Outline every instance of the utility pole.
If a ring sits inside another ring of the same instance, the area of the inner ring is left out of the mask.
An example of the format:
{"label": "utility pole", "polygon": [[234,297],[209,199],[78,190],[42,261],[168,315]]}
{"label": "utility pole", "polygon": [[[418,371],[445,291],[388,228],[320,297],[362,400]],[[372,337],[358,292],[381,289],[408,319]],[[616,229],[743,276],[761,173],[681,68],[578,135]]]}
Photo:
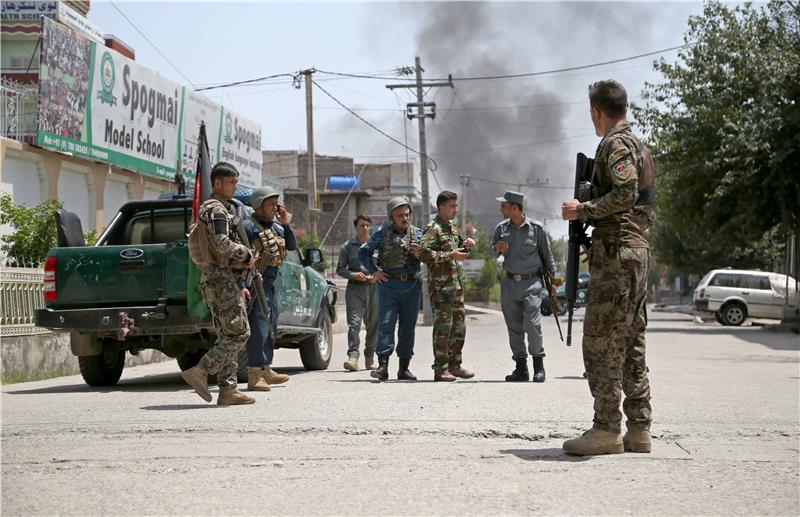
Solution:
{"label": "utility pole", "polygon": [[313,88],[312,75],[316,71],[313,67],[299,72],[304,75],[305,81],[306,113],[307,135],[307,178],[308,196],[307,211],[311,234],[316,240],[317,236],[317,221],[319,214],[319,208],[317,202],[318,198],[316,176],[316,158],[314,145],[313,122],[313,111],[312,92]]}
{"label": "utility pole", "polygon": [[461,219],[461,225],[464,237],[466,238],[470,237],[468,226],[468,189],[470,185],[470,175],[461,175],[461,201],[460,205]]}
{"label": "utility pole", "polygon": [[[424,102],[424,95],[423,88],[444,87],[453,87],[452,79],[450,75],[447,82],[423,82],[422,75],[423,69],[420,62],[418,55],[415,60],[416,83],[386,85],[388,89],[393,90],[399,88],[416,88],[417,103],[408,103],[406,116],[410,119],[417,119],[419,126],[420,175],[422,194],[422,228],[426,227],[430,220],[430,199],[428,173],[428,162],[425,123],[426,118],[435,118],[436,111],[434,102]],[[423,325],[432,325],[432,315],[429,297],[423,294]],[[423,275],[422,287],[423,293],[427,293],[427,274]]]}

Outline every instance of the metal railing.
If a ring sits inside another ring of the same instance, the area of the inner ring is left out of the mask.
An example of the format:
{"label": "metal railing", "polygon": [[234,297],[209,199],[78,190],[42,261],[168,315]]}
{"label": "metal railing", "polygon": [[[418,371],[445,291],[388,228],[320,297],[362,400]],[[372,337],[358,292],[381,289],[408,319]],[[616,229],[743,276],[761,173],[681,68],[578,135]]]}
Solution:
{"label": "metal railing", "polygon": [[0,134],[5,137],[30,144],[34,144],[36,133],[36,126],[38,103],[38,86],[23,84],[3,76],[0,82]]}
{"label": "metal railing", "polygon": [[16,267],[0,266],[0,337],[46,333],[50,331],[34,325],[34,310],[44,307],[43,291],[44,285],[44,270],[39,268]]}

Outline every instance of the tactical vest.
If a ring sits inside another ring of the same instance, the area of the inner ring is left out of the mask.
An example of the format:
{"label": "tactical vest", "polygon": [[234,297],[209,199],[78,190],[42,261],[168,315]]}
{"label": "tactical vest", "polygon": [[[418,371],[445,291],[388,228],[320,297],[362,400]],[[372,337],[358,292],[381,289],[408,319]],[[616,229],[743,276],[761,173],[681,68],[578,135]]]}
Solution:
{"label": "tactical vest", "polygon": [[285,239],[276,232],[273,226],[267,228],[263,225],[253,216],[252,221],[259,231],[258,238],[253,244],[257,257],[256,261],[258,270],[262,271],[268,267],[278,267],[285,262],[286,254],[286,250]]}
{"label": "tactical vest", "polygon": [[[654,205],[656,196],[655,175],[655,169],[653,160],[650,152],[644,144],[639,140],[631,135],[630,136],[624,135],[621,139],[630,150],[632,155],[636,158],[636,166],[638,173],[638,195],[634,206]],[[596,167],[608,167],[608,156],[598,156],[599,159],[595,163],[591,181],[600,197],[604,196],[611,191],[612,187],[611,182],[607,185],[603,186],[597,184],[597,180]]]}
{"label": "tactical vest", "polygon": [[389,225],[382,228],[384,239],[383,245],[379,252],[378,258],[380,266],[384,269],[418,269],[420,266],[420,261],[409,252],[411,242],[416,242],[417,228],[410,225],[405,235],[400,235],[394,231],[390,231]]}
{"label": "tactical vest", "polygon": [[236,220],[223,203],[215,199],[209,199],[203,203],[199,211],[197,223],[193,224],[188,235],[188,246],[191,259],[197,264],[201,266],[215,265],[225,268],[234,268],[242,266],[242,264],[221,253],[210,243],[209,234],[214,234],[215,230],[213,221],[208,220],[208,212],[212,206],[217,205],[227,214],[227,226],[228,236],[233,242],[241,244],[236,228]]}

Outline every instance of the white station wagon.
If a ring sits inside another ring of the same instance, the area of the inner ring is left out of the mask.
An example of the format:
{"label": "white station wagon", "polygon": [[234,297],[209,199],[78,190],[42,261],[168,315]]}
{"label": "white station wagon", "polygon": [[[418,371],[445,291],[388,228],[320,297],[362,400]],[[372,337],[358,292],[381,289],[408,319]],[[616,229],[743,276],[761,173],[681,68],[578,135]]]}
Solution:
{"label": "white station wagon", "polygon": [[767,272],[748,270],[718,269],[707,273],[694,291],[693,303],[697,311],[714,313],[718,322],[724,325],[739,326],[749,317],[759,318],[782,319],[788,294],[790,306],[797,305],[797,293],[794,279],[785,275]]}

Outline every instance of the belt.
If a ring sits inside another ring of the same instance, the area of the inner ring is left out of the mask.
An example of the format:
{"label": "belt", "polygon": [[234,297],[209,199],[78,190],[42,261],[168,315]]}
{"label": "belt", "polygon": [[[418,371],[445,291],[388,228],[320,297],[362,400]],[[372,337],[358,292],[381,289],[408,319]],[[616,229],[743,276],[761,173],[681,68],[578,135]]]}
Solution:
{"label": "belt", "polygon": [[514,274],[516,273],[505,272],[504,274],[506,278],[516,282],[537,278],[539,278],[540,274],[541,273]]}
{"label": "belt", "polygon": [[419,278],[419,273],[387,273],[388,278],[397,280],[406,281],[415,280]]}

